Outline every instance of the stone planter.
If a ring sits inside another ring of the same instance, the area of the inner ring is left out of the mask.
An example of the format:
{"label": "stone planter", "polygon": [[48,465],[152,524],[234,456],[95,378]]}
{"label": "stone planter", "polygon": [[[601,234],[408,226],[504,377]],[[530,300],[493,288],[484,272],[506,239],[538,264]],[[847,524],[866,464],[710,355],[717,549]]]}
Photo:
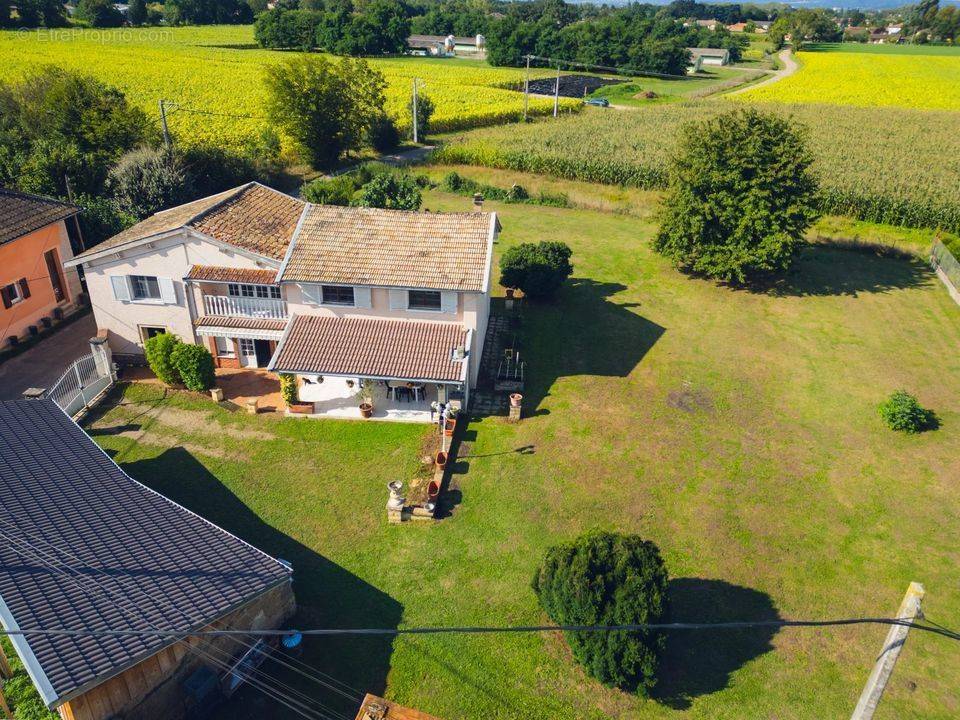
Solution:
{"label": "stone planter", "polygon": [[218,403],[223,402],[224,398],[224,394],[222,388],[210,388],[210,394],[213,401]]}
{"label": "stone planter", "polygon": [[288,409],[291,414],[311,414],[314,409],[313,402],[307,402],[297,401],[292,403],[288,404]]}
{"label": "stone planter", "polygon": [[373,409],[373,405],[370,403],[362,403],[358,406],[362,417],[368,419],[372,417]]}
{"label": "stone planter", "polygon": [[509,397],[511,407],[521,407],[523,396],[519,393],[512,393]]}

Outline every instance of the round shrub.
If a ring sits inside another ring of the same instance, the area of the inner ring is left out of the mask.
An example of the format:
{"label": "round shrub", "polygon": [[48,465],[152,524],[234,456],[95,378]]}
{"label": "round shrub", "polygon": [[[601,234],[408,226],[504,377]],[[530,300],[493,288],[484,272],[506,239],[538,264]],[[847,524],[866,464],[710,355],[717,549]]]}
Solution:
{"label": "round shrub", "polygon": [[161,333],[147,340],[145,344],[145,353],[148,364],[153,373],[163,382],[168,385],[178,384],[181,378],[172,360],[172,355],[177,346],[182,344],[177,336],[167,333]]}
{"label": "round shrub", "polygon": [[210,352],[204,346],[182,343],[175,347],[170,357],[171,362],[178,372],[183,383],[189,390],[200,392],[208,390],[214,385],[215,379],[214,361]]}
{"label": "round shrub", "polygon": [[508,288],[518,288],[527,296],[533,298],[545,298],[553,296],[573,271],[570,261],[572,249],[564,243],[556,241],[543,241],[539,243],[525,243],[509,248],[500,259],[501,285]]}
{"label": "round shrub", "polygon": [[881,417],[888,427],[896,431],[911,433],[918,433],[925,429],[930,423],[931,412],[922,407],[914,396],[903,390],[898,390],[880,405],[878,410]]}
{"label": "round shrub", "polygon": [[[592,531],[571,542],[549,548],[533,579],[532,586],[542,607],[551,619],[558,624],[587,625],[643,624],[660,622],[666,613],[668,573],[656,545],[637,536]],[[565,636],[575,658],[590,675],[604,684],[647,695],[655,683],[659,657],[664,645],[662,633],[651,631],[612,631],[608,632],[566,632]]]}

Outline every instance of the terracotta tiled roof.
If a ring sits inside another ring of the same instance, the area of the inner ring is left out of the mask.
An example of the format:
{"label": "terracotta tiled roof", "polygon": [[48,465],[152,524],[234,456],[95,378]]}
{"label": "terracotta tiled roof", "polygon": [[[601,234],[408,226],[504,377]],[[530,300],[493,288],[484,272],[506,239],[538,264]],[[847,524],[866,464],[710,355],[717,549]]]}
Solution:
{"label": "terracotta tiled roof", "polygon": [[203,281],[260,284],[274,284],[277,274],[276,270],[249,268],[235,268],[218,266],[198,265],[193,265],[185,279]]}
{"label": "terracotta tiled roof", "polygon": [[403,379],[416,379],[455,382],[461,381],[463,374],[463,362],[454,362],[450,356],[455,347],[465,347],[467,332],[463,326],[453,323],[427,322],[350,317],[294,315],[271,365],[271,370]]}
{"label": "terracotta tiled roof", "polygon": [[79,210],[75,206],[45,197],[20,192],[0,187],[0,245],[9,242],[46,226],[74,215]]}
{"label": "terracotta tiled roof", "polygon": [[283,259],[305,205],[303,201],[255,183],[241,193],[222,202],[190,223],[196,230],[227,244],[271,258]]}
{"label": "terracotta tiled roof", "polygon": [[78,257],[84,257],[181,228],[190,228],[224,243],[267,257],[279,260],[283,258],[305,204],[295,198],[257,183],[250,183],[236,188],[155,214],[92,248]]}
{"label": "terracotta tiled roof", "polygon": [[258,318],[225,316],[201,316],[195,320],[195,327],[218,327],[257,330],[282,331],[286,328],[288,321],[281,319]]}
{"label": "terracotta tiled roof", "polygon": [[489,261],[491,225],[497,221],[492,213],[432,213],[363,208],[310,205],[282,275],[282,281],[317,282],[470,291],[480,292],[484,289]]}

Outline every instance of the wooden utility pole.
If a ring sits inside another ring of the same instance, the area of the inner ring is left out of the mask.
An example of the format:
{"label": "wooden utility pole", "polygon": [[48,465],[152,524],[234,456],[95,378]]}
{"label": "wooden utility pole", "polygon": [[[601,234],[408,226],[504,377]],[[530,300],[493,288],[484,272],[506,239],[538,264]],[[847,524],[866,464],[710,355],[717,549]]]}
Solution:
{"label": "wooden utility pole", "polygon": [[170,137],[169,133],[164,99],[159,99],[159,108],[161,120],[163,137],[165,147],[169,152],[171,145]]}
{"label": "wooden utility pole", "polygon": [[413,80],[412,106],[413,143],[418,143],[418,95],[417,80],[415,77]]}
{"label": "wooden utility pole", "polygon": [[526,123],[528,119],[529,87],[530,77],[530,65],[531,57],[528,53],[526,56],[526,72],[524,86],[524,102],[523,119]]}
{"label": "wooden utility pole", "polygon": [[7,720],[13,720],[14,717],[9,707],[6,702],[3,691],[3,683],[4,682],[0,681],[0,711]]}
{"label": "wooden utility pole", "polygon": [[[851,717],[851,720],[870,720],[873,716],[891,675],[911,627],[904,625],[891,625],[883,646]],[[911,581],[897,614],[897,618],[909,622],[914,621],[920,612],[921,602],[924,595],[924,587],[919,583]]]}
{"label": "wooden utility pole", "polygon": [[553,113],[553,117],[558,117],[559,103],[559,87],[561,72],[561,67],[558,62],[557,74],[555,88],[554,104]]}

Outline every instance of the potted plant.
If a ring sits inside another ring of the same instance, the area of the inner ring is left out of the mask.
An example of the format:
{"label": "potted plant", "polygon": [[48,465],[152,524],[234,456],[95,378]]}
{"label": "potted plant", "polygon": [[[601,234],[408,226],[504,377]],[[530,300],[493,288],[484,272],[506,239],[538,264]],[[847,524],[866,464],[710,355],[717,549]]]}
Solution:
{"label": "potted plant", "polygon": [[310,414],[313,410],[313,403],[300,401],[298,395],[298,382],[296,376],[288,373],[280,373],[280,387],[281,395],[287,406],[290,413],[297,414]]}
{"label": "potted plant", "polygon": [[447,462],[448,456],[447,452],[441,451],[437,451],[435,463],[438,468],[444,468]]}
{"label": "potted plant", "polygon": [[360,386],[353,395],[359,401],[357,407],[360,408],[360,417],[369,418],[373,417],[373,409],[377,400],[383,399],[384,395],[382,391],[382,386],[373,380],[369,380],[365,383],[360,381]]}

